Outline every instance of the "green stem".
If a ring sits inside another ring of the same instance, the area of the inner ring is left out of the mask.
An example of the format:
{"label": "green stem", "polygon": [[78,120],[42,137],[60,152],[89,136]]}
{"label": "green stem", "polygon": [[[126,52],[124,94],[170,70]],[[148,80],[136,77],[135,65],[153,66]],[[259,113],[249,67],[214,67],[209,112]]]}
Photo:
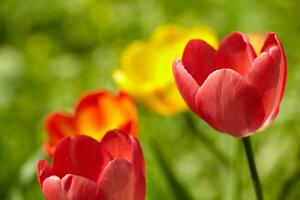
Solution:
{"label": "green stem", "polygon": [[221,163],[222,164],[227,167],[229,166],[229,160],[227,156],[212,142],[209,137],[206,136],[206,135],[199,131],[193,119],[192,120],[192,115],[189,113],[184,113],[185,118],[186,122],[192,133],[193,134],[201,141],[203,145],[205,145],[208,150],[216,157],[218,158]]}
{"label": "green stem", "polygon": [[261,185],[257,171],[256,167],[253,153],[251,143],[250,136],[249,136],[242,139],[243,141],[244,146],[248,161],[249,167],[251,174],[252,181],[254,186],[257,199],[258,200],[263,200],[263,193]]}

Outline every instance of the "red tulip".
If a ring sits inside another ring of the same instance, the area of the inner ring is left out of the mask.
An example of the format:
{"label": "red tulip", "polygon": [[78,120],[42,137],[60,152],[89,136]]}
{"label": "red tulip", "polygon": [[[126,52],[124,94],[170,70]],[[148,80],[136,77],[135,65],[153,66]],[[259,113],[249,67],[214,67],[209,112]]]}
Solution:
{"label": "red tulip", "polygon": [[46,160],[40,160],[37,165],[37,176],[44,195],[47,200],[145,200],[145,170],[143,154],[139,142],[135,137],[124,134],[118,131],[110,131],[104,137],[100,143],[88,136],[82,135],[78,135],[71,137],[67,137],[61,140],[56,149],[54,154],[52,166],[47,164]]}
{"label": "red tulip", "polygon": [[257,56],[247,38],[241,33],[232,33],[225,37],[217,50],[216,50],[203,40],[191,40],[186,46],[183,54],[182,61],[176,60],[173,65],[174,74],[177,86],[182,96],[190,108],[195,113],[218,131],[226,133],[236,137],[245,137],[263,128],[272,123],[279,111],[279,107],[285,88],[287,69],[287,65],[284,50],[276,34],[274,33],[269,33],[261,49],[261,53]]}

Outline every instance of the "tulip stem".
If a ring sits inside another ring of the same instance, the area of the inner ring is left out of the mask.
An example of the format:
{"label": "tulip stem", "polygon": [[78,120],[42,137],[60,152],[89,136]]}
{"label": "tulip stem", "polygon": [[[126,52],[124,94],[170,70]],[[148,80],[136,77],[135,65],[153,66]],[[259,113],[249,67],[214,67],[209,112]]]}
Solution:
{"label": "tulip stem", "polygon": [[193,134],[197,136],[202,143],[208,148],[211,153],[215,155],[224,166],[228,167],[229,165],[229,160],[227,156],[218,148],[217,147],[214,142],[211,141],[206,135],[199,131],[190,113],[185,113],[185,118],[186,122],[190,128]]}
{"label": "tulip stem", "polygon": [[263,200],[263,193],[261,185],[257,171],[254,158],[252,147],[251,143],[250,136],[249,136],[242,139],[247,157],[249,167],[253,184],[254,186],[257,199],[258,200]]}

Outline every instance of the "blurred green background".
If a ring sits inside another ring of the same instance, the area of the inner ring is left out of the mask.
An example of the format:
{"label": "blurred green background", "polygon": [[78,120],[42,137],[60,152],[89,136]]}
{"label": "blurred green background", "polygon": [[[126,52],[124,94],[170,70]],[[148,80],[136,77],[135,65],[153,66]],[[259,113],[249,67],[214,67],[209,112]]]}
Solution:
{"label": "blurred green background", "polygon": [[[232,31],[255,32],[264,32],[273,31],[278,34],[286,50],[288,61],[288,82],[280,113],[274,124],[263,132],[252,137],[257,164],[265,192],[266,199],[274,200],[279,199],[300,200],[300,109],[299,105],[300,93],[300,23],[299,0],[234,0],[189,0],[184,1],[176,0],[100,0],[0,0],[0,200],[43,199],[42,195],[35,176],[35,164],[37,159],[44,158],[41,146],[45,138],[43,119],[47,113],[56,109],[71,111],[77,98],[82,92],[103,88],[118,91],[111,78],[112,70],[119,65],[119,55],[123,48],[134,40],[148,38],[154,28],[165,23],[175,23],[187,26],[202,24],[209,25],[217,31],[219,38]],[[198,131],[210,138],[231,161],[227,165],[223,165],[196,134],[191,133],[186,122],[186,112],[170,117],[162,117],[139,106],[139,121],[140,137],[147,163],[147,200],[171,200],[175,199],[186,200],[177,194],[188,193],[191,199],[250,200],[255,198],[246,160],[240,141],[229,136],[217,133],[193,115],[192,120],[197,126]],[[160,160],[150,141],[156,141],[167,165],[162,167]]]}

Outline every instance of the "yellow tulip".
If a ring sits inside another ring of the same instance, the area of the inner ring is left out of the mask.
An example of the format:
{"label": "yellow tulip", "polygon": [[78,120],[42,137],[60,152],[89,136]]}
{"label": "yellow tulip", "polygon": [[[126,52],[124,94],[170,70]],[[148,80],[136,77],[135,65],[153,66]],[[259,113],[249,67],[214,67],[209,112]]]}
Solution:
{"label": "yellow tulip", "polygon": [[150,38],[146,41],[136,41],[131,44],[122,52],[120,60],[121,67],[112,74],[115,81],[120,88],[133,96],[139,102],[148,108],[163,115],[169,115],[186,110],[186,105],[177,91],[172,74],[172,64],[175,57],[180,57],[184,49],[185,45],[190,39],[199,38],[204,40],[216,48],[217,44],[217,38],[215,33],[211,28],[204,26],[197,26],[190,28],[186,28],[182,26],[173,24],[170,24],[161,26],[154,30]]}

